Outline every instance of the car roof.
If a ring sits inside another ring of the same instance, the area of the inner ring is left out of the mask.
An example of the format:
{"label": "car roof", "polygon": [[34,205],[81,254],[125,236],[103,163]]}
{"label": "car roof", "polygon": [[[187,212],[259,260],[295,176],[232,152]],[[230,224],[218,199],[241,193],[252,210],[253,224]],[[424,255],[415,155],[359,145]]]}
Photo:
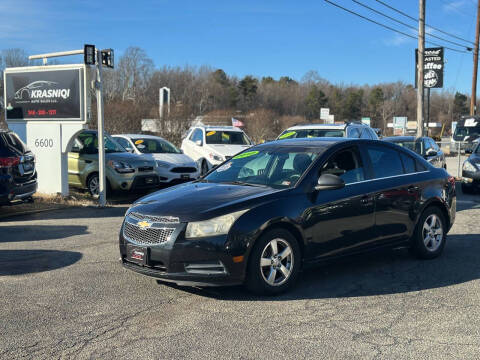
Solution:
{"label": "car roof", "polygon": [[193,126],[192,129],[199,128],[205,129],[207,132],[207,130],[214,131],[230,131],[243,132],[243,130],[237,127],[231,126],[224,126],[204,125],[195,125],[197,126]]}
{"label": "car roof", "polygon": [[165,140],[165,139],[159,136],[143,134],[116,134],[111,136],[116,137],[124,137],[132,139],[135,138],[154,139],[160,139]]}
{"label": "car roof", "polygon": [[393,142],[410,141],[415,141],[421,139],[421,137],[409,136],[393,136],[389,137],[385,137],[381,140]]}
{"label": "car roof", "polygon": [[321,137],[319,138],[296,138],[292,139],[276,140],[258,145],[256,146],[264,146],[262,145],[269,146],[269,145],[276,146],[290,146],[311,147],[317,147],[315,146],[327,147],[338,143],[351,141],[353,140],[355,141],[360,139],[355,139],[340,137]]}
{"label": "car roof", "polygon": [[288,128],[287,130],[308,129],[327,129],[325,130],[334,129],[340,129],[344,130],[347,125],[348,124],[299,124]]}

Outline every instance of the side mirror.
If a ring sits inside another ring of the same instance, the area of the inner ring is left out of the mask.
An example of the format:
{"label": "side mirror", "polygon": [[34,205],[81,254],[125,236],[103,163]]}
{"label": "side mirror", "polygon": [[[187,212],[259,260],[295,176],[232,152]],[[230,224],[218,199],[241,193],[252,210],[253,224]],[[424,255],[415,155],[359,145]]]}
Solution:
{"label": "side mirror", "polygon": [[471,148],[467,148],[469,149],[465,149],[465,153],[468,154],[472,154],[473,152]]}
{"label": "side mirror", "polygon": [[426,156],[435,156],[437,155],[437,151],[433,150],[434,149],[429,149],[428,151],[427,149]]}
{"label": "side mirror", "polygon": [[329,190],[340,189],[344,187],[345,183],[343,179],[342,179],[338,176],[331,174],[322,174],[319,178],[317,184],[316,186],[315,184],[315,190],[319,191],[320,190]]}
{"label": "side mirror", "polygon": [[196,140],[195,143],[197,146],[202,146],[203,144],[202,140]]}
{"label": "side mirror", "polygon": [[129,147],[125,148],[126,151],[132,153],[134,153],[135,152],[133,148]]}

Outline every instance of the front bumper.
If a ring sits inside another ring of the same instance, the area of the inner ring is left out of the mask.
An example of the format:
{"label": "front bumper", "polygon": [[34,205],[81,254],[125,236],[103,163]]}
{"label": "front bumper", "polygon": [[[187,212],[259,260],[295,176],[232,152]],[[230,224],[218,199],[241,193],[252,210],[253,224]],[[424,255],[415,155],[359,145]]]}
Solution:
{"label": "front bumper", "polygon": [[168,171],[159,171],[157,172],[159,179],[160,183],[164,184],[173,183],[171,184],[177,183],[181,183],[191,181],[198,179],[200,175],[200,171],[197,170],[196,172],[180,173],[176,173]]}
{"label": "front bumper", "polygon": [[[245,261],[238,263],[233,261],[234,254],[229,249],[228,235],[217,236],[193,240],[186,240],[184,236],[186,224],[180,223],[171,239],[160,244],[150,245],[142,245],[125,238],[123,231],[124,224],[119,237],[119,245],[122,265],[127,269],[169,282],[173,282],[182,285],[213,286],[234,285],[243,283],[245,272]],[[140,264],[133,261],[126,253],[138,248],[142,249],[146,255],[145,263]]]}
{"label": "front bumper", "polygon": [[158,187],[159,183],[160,183],[157,174],[151,173],[152,174],[135,175],[137,174],[128,175],[130,174],[120,175],[116,175],[111,178],[109,176],[109,180],[112,190],[126,190],[124,191],[134,190],[149,189]]}

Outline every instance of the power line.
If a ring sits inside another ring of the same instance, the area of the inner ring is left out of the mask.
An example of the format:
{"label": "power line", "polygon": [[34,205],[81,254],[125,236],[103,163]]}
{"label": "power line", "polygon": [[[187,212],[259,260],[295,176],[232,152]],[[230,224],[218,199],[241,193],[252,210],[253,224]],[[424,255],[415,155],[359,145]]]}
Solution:
{"label": "power line", "polygon": [[[418,18],[413,17],[400,10],[399,10],[384,2],[380,0],[374,0],[381,4],[390,9],[414,21],[418,22]],[[444,31],[438,28],[432,26],[428,24],[425,25],[428,26],[428,27],[437,31],[453,38],[455,38],[462,41],[467,42],[474,45],[474,42],[462,38],[450,33]]]}
{"label": "power line", "polygon": [[[351,0],[364,8],[366,8],[371,11],[387,18],[391,20],[407,27],[413,29],[417,32],[418,32],[417,28],[409,24],[403,22],[384,13],[364,4],[359,1],[355,0]],[[455,45],[459,46],[463,48],[466,48],[467,51],[472,51],[472,48],[466,46],[466,45],[451,41],[427,32],[426,35],[446,42]]]}
{"label": "power line", "polygon": [[[417,37],[414,36],[401,31],[384,24],[376,21],[360,14],[337,4],[329,0],[324,1],[328,3],[347,12],[359,17],[365,20],[385,28],[392,31],[413,39],[417,41]],[[452,48],[445,46],[443,46],[444,48],[461,53],[469,53],[466,51],[460,50]],[[428,43],[435,46],[442,47],[442,45],[429,41],[425,41]]]}

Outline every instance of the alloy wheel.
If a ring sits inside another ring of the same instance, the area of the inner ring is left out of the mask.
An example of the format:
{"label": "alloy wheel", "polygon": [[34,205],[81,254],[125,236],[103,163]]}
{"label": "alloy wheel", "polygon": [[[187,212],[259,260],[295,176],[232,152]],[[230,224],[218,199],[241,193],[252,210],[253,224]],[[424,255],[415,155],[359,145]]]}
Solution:
{"label": "alloy wheel", "polygon": [[292,248],[288,242],[279,238],[274,238],[263,249],[260,259],[260,271],[265,282],[272,286],[279,286],[285,283],[291,275],[294,264],[294,260]]}
{"label": "alloy wheel", "polygon": [[443,240],[444,234],[442,224],[442,222],[439,217],[435,214],[430,214],[425,220],[423,227],[422,234],[424,243],[427,250],[433,252],[437,250],[440,246]]}
{"label": "alloy wheel", "polygon": [[89,181],[89,190],[92,195],[95,196],[99,194],[99,180],[98,176],[93,176]]}

